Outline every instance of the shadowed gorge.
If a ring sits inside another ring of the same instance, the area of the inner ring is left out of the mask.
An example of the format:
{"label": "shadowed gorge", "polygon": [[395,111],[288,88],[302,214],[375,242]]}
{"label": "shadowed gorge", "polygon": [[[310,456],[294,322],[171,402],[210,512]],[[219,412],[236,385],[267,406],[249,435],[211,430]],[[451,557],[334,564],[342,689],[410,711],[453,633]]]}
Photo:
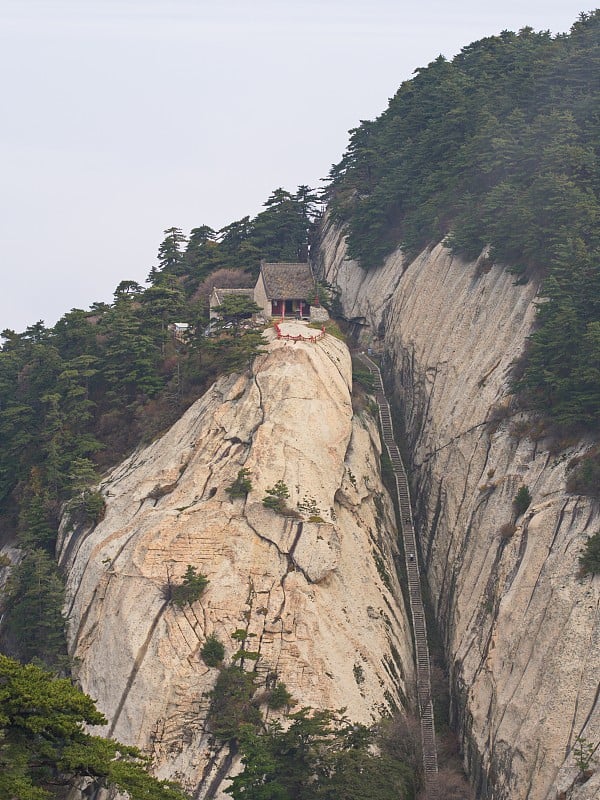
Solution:
{"label": "shadowed gorge", "polygon": [[[343,232],[331,224],[327,226],[321,249],[323,275],[338,287],[345,316],[360,320],[363,340],[382,351],[383,370],[406,432],[415,503],[416,525],[429,588],[450,673],[454,720],[459,730],[470,773],[482,798],[544,800],[566,790],[571,798],[593,798],[598,790],[599,773],[579,787],[579,770],[574,762],[577,736],[597,742],[600,732],[600,710],[597,690],[600,668],[598,652],[600,587],[596,576],[579,577],[579,555],[587,537],[599,528],[600,514],[596,500],[568,493],[569,464],[590,449],[586,439],[559,453],[550,439],[535,433],[535,422],[522,409],[511,406],[510,369],[535,321],[535,286],[514,284],[512,276],[497,265],[481,276],[478,263],[462,261],[441,245],[423,253],[411,262],[398,250],[379,268],[365,272],[346,256]],[[524,509],[514,503],[521,487],[527,487],[532,500]]]}

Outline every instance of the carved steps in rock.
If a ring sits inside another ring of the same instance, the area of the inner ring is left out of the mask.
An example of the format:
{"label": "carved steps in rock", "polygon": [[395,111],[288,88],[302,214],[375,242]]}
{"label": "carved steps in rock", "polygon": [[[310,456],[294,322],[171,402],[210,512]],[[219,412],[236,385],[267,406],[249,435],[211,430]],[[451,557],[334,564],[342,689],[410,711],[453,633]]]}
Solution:
{"label": "carved steps in rock", "polygon": [[412,512],[407,478],[399,449],[395,442],[390,407],[385,395],[380,371],[377,365],[365,354],[359,354],[359,358],[369,370],[374,379],[375,396],[379,410],[382,438],[388,452],[395,478],[397,497],[401,520],[402,534],[405,552],[409,601],[412,620],[417,674],[417,693],[421,726],[421,737],[426,790],[428,800],[438,800],[439,795],[435,781],[438,771],[435,730],[431,692],[430,664],[426,625],[421,589],[420,572],[417,558],[416,541],[412,520]]}

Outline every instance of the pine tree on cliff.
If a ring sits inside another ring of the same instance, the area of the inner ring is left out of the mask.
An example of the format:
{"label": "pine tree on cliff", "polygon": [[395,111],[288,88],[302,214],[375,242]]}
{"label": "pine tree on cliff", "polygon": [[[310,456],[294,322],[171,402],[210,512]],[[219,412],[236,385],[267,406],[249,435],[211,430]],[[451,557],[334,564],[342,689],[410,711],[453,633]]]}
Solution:
{"label": "pine tree on cliff", "polygon": [[33,664],[24,666],[0,654],[0,797],[13,800],[49,800],[66,794],[80,778],[91,778],[95,789],[117,788],[134,800],[186,800],[186,796],[174,784],[152,778],[146,770],[148,762],[136,748],[87,733],[87,726],[106,725],[106,719],[95,707],[94,701],[78,689],[67,679],[57,679],[50,673]]}

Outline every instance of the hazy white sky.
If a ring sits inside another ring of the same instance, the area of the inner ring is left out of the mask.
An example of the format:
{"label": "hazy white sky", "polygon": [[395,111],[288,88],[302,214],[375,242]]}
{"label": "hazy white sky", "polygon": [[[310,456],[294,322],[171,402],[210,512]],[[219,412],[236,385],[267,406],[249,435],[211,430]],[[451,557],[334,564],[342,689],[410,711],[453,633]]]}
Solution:
{"label": "hazy white sky", "polygon": [[0,212],[1,251],[0,327],[20,330],[42,318],[49,326],[72,307],[87,308],[93,301],[110,301],[115,287],[122,279],[145,281],[166,227],[179,226],[186,232],[204,223],[217,229],[247,214],[255,215],[274,187],[294,189],[300,184],[316,185],[343,153],[349,129],[380,114],[402,81],[441,53],[450,58],[475,39],[528,25],[555,33],[568,31],[580,12],[592,9],[580,0],[505,0],[499,4],[476,0],[424,0],[410,3],[397,0],[29,0],[0,0],[0,69],[2,89]]}

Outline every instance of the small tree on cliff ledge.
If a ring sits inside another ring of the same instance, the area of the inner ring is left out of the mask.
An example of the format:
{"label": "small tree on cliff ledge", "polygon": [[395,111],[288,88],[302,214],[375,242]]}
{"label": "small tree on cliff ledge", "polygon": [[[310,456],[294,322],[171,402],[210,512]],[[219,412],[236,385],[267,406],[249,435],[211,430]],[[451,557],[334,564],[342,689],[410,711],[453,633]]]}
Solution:
{"label": "small tree on cliff ledge", "polygon": [[209,667],[218,667],[222,662],[225,656],[225,649],[222,643],[214,634],[210,634],[207,638],[205,643],[201,649],[200,654],[205,664]]}
{"label": "small tree on cliff ledge", "polygon": [[246,498],[252,488],[252,483],[250,477],[250,470],[246,468],[242,468],[238,472],[237,476],[234,482],[225,490],[232,500],[236,498]]}
{"label": "small tree on cliff ledge", "polygon": [[513,501],[513,504],[518,515],[523,514],[531,504],[532,498],[531,494],[527,486],[521,486],[517,492]]}
{"label": "small tree on cliff ledge", "polygon": [[278,480],[273,487],[266,489],[266,495],[262,501],[264,507],[286,516],[298,516],[296,512],[288,507],[286,501],[290,496],[289,489],[283,480]]}
{"label": "small tree on cliff ledge", "polygon": [[181,608],[186,605],[190,605],[200,598],[200,597],[210,582],[204,574],[198,572],[194,566],[188,565],[181,584],[175,585],[169,580],[166,593],[169,601]]}
{"label": "small tree on cliff ledge", "polygon": [[584,549],[579,557],[579,561],[582,575],[600,573],[600,530],[587,539]]}

